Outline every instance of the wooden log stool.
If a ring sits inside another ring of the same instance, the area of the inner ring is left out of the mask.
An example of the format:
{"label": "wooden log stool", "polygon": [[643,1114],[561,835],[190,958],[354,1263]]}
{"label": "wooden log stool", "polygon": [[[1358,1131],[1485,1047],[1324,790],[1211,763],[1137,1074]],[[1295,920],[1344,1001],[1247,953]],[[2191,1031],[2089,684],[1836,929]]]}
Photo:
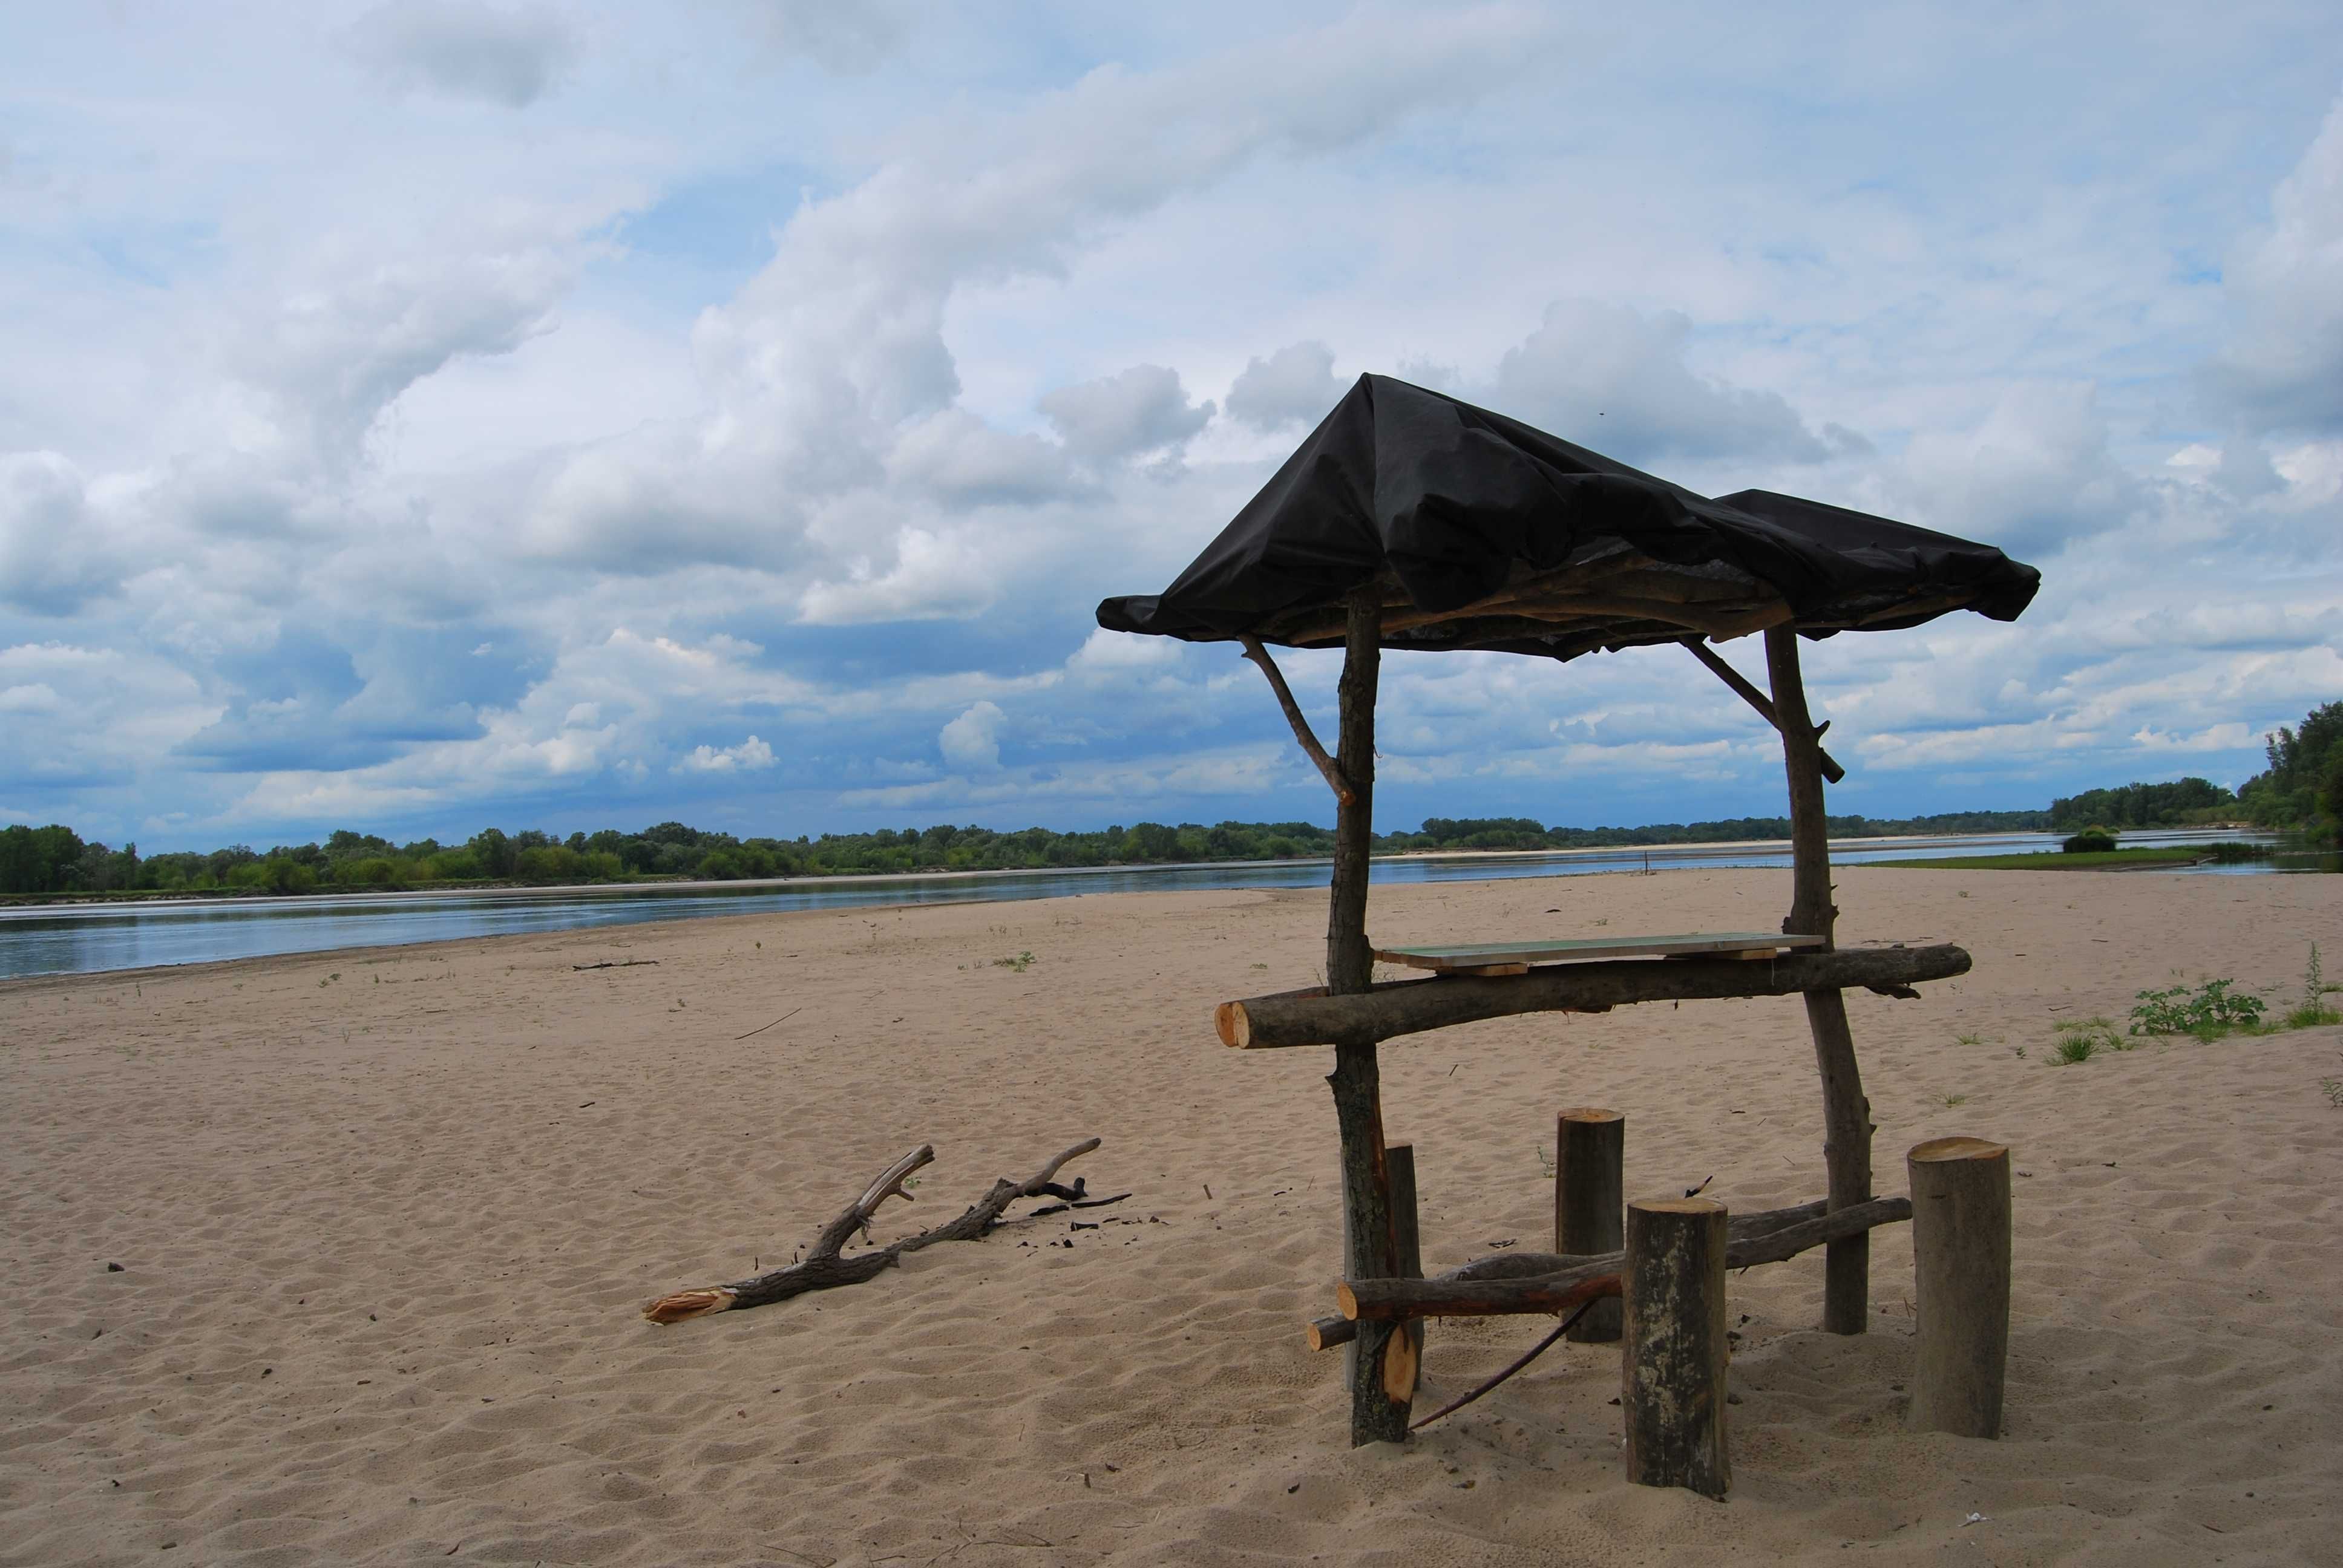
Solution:
{"label": "wooden log stool", "polygon": [[[1558,1112],[1555,1174],[1554,1252],[1566,1255],[1597,1255],[1618,1251],[1624,1247],[1624,1114],[1613,1110],[1579,1106]],[[1573,1342],[1609,1343],[1621,1340],[1622,1307],[1617,1300],[1604,1299],[1593,1303],[1566,1334]]]}
{"label": "wooden log stool", "polygon": [[1911,1428],[1986,1439],[2001,1435],[2011,1286],[2011,1194],[2008,1150],[2004,1145],[1965,1136],[1926,1141],[1908,1151],[1907,1162],[1912,1203],[1917,1349],[1908,1424]]}
{"label": "wooden log stool", "polygon": [[1725,1437],[1727,1342],[1725,1278],[1728,1215],[1725,1204],[1701,1198],[1639,1200],[1625,1208],[1622,1410],[1628,1479],[1641,1485],[1684,1487],[1711,1497],[1723,1497],[1730,1483]]}

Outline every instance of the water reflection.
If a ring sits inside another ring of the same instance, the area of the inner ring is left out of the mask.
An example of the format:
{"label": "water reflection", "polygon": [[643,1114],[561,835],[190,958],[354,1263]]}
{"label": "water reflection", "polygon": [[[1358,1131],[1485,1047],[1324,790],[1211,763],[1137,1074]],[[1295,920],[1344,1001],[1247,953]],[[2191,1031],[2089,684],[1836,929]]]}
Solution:
{"label": "water reflection", "polygon": [[[395,946],[472,937],[545,932],[711,916],[841,908],[1037,900],[1122,891],[1323,887],[1331,864],[1322,860],[996,873],[950,877],[893,877],[598,890],[366,895],[0,909],[0,979],[106,971],[349,948]],[[1377,860],[1372,873],[1376,883],[1396,884],[1715,867],[1787,867],[1787,846],[1760,844]],[[2006,854],[2055,847],[2055,834],[2007,834],[1844,842],[1833,846],[1835,861],[1855,863],[1956,855]],[[2198,875],[2340,869],[2338,857],[2282,854],[2270,860],[2195,868]],[[2269,842],[2268,836],[2197,832],[2126,834],[2126,846],[2231,840]]]}

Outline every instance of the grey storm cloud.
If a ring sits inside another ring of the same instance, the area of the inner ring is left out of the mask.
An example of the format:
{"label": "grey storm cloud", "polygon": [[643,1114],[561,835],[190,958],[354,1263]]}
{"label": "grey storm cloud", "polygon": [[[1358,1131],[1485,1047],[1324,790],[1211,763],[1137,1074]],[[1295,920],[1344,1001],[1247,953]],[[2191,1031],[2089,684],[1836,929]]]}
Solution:
{"label": "grey storm cloud", "polygon": [[1646,316],[1631,307],[1571,299],[1550,305],[1538,329],[1501,358],[1490,396],[1499,409],[1630,463],[1661,457],[1761,458],[1815,463],[1834,455],[1834,443],[1816,434],[1779,394],[1737,388],[1695,373],[1685,361],[1693,325],[1684,314],[1670,311]]}
{"label": "grey storm cloud", "polygon": [[2343,103],[2334,106],[2301,162],[2273,193],[2270,224],[2238,246],[2224,277],[2231,313],[2231,337],[2210,371],[2217,389],[2245,417],[2265,429],[2343,430]]}
{"label": "grey storm cloud", "polygon": [[779,46],[787,53],[804,55],[827,69],[843,75],[867,75],[895,54],[901,45],[905,23],[898,5],[880,0],[760,0],[760,6]]}
{"label": "grey storm cloud", "polygon": [[1254,357],[1232,386],[1225,401],[1230,418],[1265,433],[1321,419],[1339,400],[1345,387],[1332,373],[1333,352],[1322,342],[1303,341],[1279,349],[1266,359]]}
{"label": "grey storm cloud", "polygon": [[352,27],[349,43],[357,58],[387,84],[401,90],[421,90],[453,98],[472,98],[519,110],[546,95],[578,53],[578,41],[566,20],[549,8],[533,5],[512,10],[458,0],[393,0],[365,14]]}
{"label": "grey storm cloud", "polygon": [[1109,461],[1179,445],[1201,430],[1215,412],[1211,401],[1192,406],[1176,370],[1143,364],[1103,378],[1063,387],[1042,397],[1039,405],[1072,454],[1092,461]]}
{"label": "grey storm cloud", "polygon": [[103,519],[91,506],[83,477],[70,461],[53,452],[0,453],[0,602],[37,615],[64,617],[118,588],[127,569],[126,559],[112,540]]}

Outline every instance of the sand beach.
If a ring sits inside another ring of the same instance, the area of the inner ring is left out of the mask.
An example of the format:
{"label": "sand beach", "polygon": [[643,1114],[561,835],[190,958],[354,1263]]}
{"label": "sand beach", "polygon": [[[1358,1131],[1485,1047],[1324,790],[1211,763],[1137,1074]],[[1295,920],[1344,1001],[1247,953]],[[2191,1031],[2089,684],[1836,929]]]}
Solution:
{"label": "sand beach", "polygon": [[[1875,1233],[1871,1333],[1818,1333],[1819,1252],[1735,1278],[1730,1498],[1630,1487],[1619,1473],[1616,1350],[1570,1344],[1405,1446],[1350,1450],[1338,1357],[1308,1351],[1301,1326],[1331,1308],[1340,1246],[1323,1051],[1231,1052],[1212,1037],[1213,1002],[1313,981],[1323,948],[1322,893],[1241,890],[759,916],[6,984],[0,1000],[0,1563],[2308,1563],[2343,1559],[2343,1117],[2319,1082],[2343,1074],[2343,1029],[2150,1044],[2066,1067],[2047,1061],[2059,1020],[2125,1014],[2141,988],[2223,975],[2291,1002],[2313,940],[2343,975],[2343,879],[1933,871],[1857,866],[1838,871],[1841,940],[1959,941],[1976,967],[1912,1001],[1849,998],[1875,1121],[1881,1191],[1903,1191],[1902,1151],[1922,1138],[1967,1132],[2013,1146],[2016,1210],[2007,1432],[1997,1443],[1906,1432],[1912,1266],[1906,1227]],[[1427,1264],[1550,1240],[1553,1112],[1589,1102],[1625,1111],[1631,1194],[1698,1183],[1741,1211],[1821,1195],[1820,1106],[1802,1009],[1787,998],[1500,1020],[1390,1044],[1383,1054],[1389,1132],[1416,1146]],[[649,1298],[781,1263],[898,1154],[933,1142],[915,1202],[881,1214],[879,1240],[920,1229],[1091,1135],[1104,1146],[1068,1170],[1127,1202],[930,1249],[869,1284],[661,1329],[638,1316]],[[1369,926],[1380,940],[1771,928],[1789,899],[1787,871],[1706,870],[1378,888]],[[1507,1318],[1431,1325],[1420,1412],[1496,1371],[1552,1325]]]}

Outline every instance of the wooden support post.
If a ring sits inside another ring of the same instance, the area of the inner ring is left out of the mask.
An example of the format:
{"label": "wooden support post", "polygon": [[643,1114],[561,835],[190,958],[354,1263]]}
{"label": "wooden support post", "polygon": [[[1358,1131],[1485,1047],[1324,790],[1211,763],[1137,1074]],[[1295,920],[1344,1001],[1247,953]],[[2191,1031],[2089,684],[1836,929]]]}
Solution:
{"label": "wooden support post", "polygon": [[[1395,1247],[1396,1278],[1406,1280],[1423,1279],[1420,1233],[1420,1208],[1412,1144],[1389,1145],[1386,1155]],[[1409,1400],[1420,1384],[1426,1324],[1423,1319],[1407,1321],[1403,1326],[1406,1340]],[[1394,1358],[1401,1352],[1396,1342],[1388,1355]]]}
{"label": "wooden support post", "polygon": [[[1624,1245],[1624,1114],[1612,1110],[1579,1106],[1558,1113],[1555,1171],[1554,1252],[1566,1255],[1594,1255],[1618,1251]],[[1616,1342],[1622,1336],[1620,1302],[1608,1299],[1595,1302],[1565,1335],[1574,1342]]]}
{"label": "wooden support post", "polygon": [[[1833,901],[1819,739],[1804,692],[1796,632],[1792,627],[1775,627],[1765,631],[1769,676],[1784,749],[1793,829],[1794,900],[1784,930],[1834,940],[1836,909]],[[1828,1201],[1835,1210],[1871,1199],[1871,1136],[1873,1131],[1842,993],[1834,990],[1806,991],[1805,1000],[1823,1085]],[[1859,1334],[1867,1327],[1869,1240],[1866,1234],[1834,1243],[1827,1253],[1823,1322],[1826,1332]]]}
{"label": "wooden support post", "polygon": [[2009,1154],[2006,1146],[1972,1138],[1954,1137],[1925,1141],[1909,1150],[1907,1162],[1913,1203],[1917,1352],[1908,1422],[1912,1429],[1991,1439],[2001,1433],[2011,1280],[2011,1195]]}
{"label": "wooden support post", "polygon": [[1726,1208],[1709,1199],[1641,1200],[1626,1207],[1622,1411],[1628,1480],[1640,1485],[1684,1487],[1711,1497],[1723,1497],[1730,1483],[1725,1429],[1727,1352],[1725,1299]]}
{"label": "wooden support post", "polygon": [[[1339,719],[1337,769],[1351,793],[1338,803],[1327,943],[1327,991],[1337,996],[1363,994],[1372,984],[1373,953],[1365,933],[1374,758],[1373,721],[1380,663],[1381,595],[1371,582],[1348,595],[1345,664],[1338,686]],[[1398,1248],[1380,1105],[1376,1034],[1362,1030],[1335,1040],[1335,1067],[1330,1077],[1341,1135],[1346,1277],[1389,1279],[1398,1274]],[[1361,1330],[1345,1352],[1353,1444],[1405,1441],[1416,1373],[1412,1340],[1394,1324]]]}

